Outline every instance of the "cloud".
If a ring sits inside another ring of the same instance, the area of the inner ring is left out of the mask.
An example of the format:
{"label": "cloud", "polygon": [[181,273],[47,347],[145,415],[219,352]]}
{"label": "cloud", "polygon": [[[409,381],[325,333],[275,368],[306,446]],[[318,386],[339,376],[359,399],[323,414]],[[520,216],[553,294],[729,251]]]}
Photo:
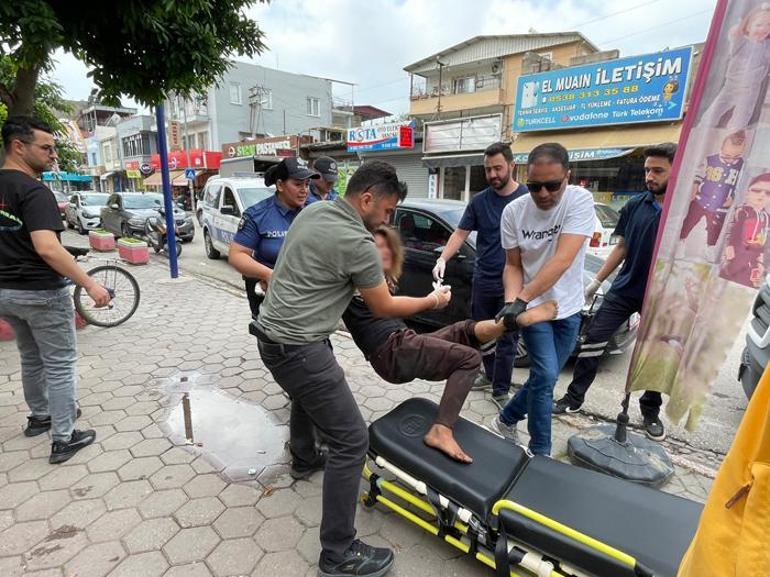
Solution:
{"label": "cloud", "polygon": [[[411,0],[326,0],[322,2],[295,0],[275,0],[269,4],[257,4],[247,11],[266,33],[269,50],[253,61],[268,67],[354,82],[354,102],[374,104],[393,112],[402,112],[408,109],[409,78],[402,67],[476,35],[527,33],[531,28],[541,32],[578,30],[602,49],[619,48],[623,55],[639,54],[704,41],[716,0],[617,0],[611,3],[604,0]],[[84,66],[69,55],[61,55],[53,77],[62,83],[70,98],[86,98],[91,86]],[[350,98],[349,88],[335,91],[340,97]]]}

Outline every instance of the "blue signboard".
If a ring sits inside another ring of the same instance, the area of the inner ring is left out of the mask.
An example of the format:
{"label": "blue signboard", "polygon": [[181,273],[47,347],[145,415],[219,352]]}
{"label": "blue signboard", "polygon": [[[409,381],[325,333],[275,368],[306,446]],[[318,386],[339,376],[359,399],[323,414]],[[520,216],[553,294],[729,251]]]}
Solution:
{"label": "blue signboard", "polygon": [[347,140],[347,152],[356,152],[382,150],[411,149],[414,145],[414,122],[385,124],[373,126],[364,126],[348,129]]}
{"label": "blue signboard", "polygon": [[196,174],[195,169],[191,168],[186,168],[185,171],[185,178],[189,180],[195,180],[196,176]]}
{"label": "blue signboard", "polygon": [[518,81],[515,116],[513,126],[513,132],[543,131],[570,128],[678,120],[682,117],[692,55],[692,47],[583,65],[521,76]]}
{"label": "blue signboard", "polygon": [[[570,162],[574,162],[600,160],[605,160],[615,158],[629,154],[635,150],[634,148],[614,148],[568,149],[569,159]],[[513,161],[518,164],[523,164],[527,162],[529,153],[515,153],[513,156]]]}

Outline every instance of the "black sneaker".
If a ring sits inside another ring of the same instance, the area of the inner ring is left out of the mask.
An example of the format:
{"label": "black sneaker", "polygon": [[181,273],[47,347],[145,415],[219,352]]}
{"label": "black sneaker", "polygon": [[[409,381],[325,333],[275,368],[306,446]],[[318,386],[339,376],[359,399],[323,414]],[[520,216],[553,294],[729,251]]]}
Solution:
{"label": "black sneaker", "polygon": [[326,452],[322,450],[319,450],[314,461],[309,464],[292,464],[290,471],[290,476],[296,480],[307,480],[313,473],[324,469],[326,460]]}
{"label": "black sneaker", "polygon": [[319,562],[318,577],[347,577],[351,576],[362,577],[380,577],[386,574],[392,566],[394,561],[394,555],[392,550],[388,548],[379,548],[370,546],[359,540],[355,540],[344,554],[344,559],[337,563],[327,562],[322,552]]}
{"label": "black sneaker", "polygon": [[[32,437],[42,434],[50,430],[51,426],[51,420],[50,416],[44,418],[40,418],[32,416],[27,417],[28,422],[27,426],[23,431],[25,436]],[[82,413],[80,408],[78,406],[76,413],[76,418],[80,418]]]}
{"label": "black sneaker", "polygon": [[643,424],[647,437],[655,441],[663,441],[666,437],[665,429],[663,424],[659,417],[645,417]]}
{"label": "black sneaker", "polygon": [[94,442],[96,435],[95,430],[84,430],[86,431],[73,430],[70,440],[66,442],[62,441],[57,441],[53,442],[49,463],[54,464],[65,462],[75,455],[78,451],[86,447]]}
{"label": "black sneaker", "polygon": [[552,413],[558,415],[568,413],[574,413],[579,412],[581,405],[576,406],[572,405],[567,399],[568,398],[564,397],[558,400],[553,403]]}

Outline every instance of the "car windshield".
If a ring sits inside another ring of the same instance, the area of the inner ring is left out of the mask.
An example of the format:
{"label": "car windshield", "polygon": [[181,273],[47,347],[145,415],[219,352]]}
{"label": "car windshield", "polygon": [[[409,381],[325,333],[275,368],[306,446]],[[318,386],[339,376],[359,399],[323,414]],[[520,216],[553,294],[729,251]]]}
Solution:
{"label": "car windshield", "polygon": [[244,210],[265,199],[274,194],[275,190],[272,188],[247,187],[249,188],[238,188],[237,192],[240,198]]}
{"label": "car windshield", "polygon": [[[453,229],[457,228],[465,211],[465,207],[462,208],[450,209],[438,211],[437,214],[447,222]],[[472,231],[469,236],[469,239],[474,247],[476,242],[476,231]]]}
{"label": "car windshield", "polygon": [[144,194],[142,195],[127,195],[123,197],[124,208],[129,209],[158,209],[162,204],[162,196],[158,194]]}
{"label": "car windshield", "polygon": [[105,194],[81,194],[81,204],[84,206],[103,206],[107,204],[107,200],[109,199],[109,195]]}
{"label": "car windshield", "polygon": [[617,226],[619,219],[619,213],[608,205],[599,204],[595,204],[595,212],[603,228],[614,228]]}

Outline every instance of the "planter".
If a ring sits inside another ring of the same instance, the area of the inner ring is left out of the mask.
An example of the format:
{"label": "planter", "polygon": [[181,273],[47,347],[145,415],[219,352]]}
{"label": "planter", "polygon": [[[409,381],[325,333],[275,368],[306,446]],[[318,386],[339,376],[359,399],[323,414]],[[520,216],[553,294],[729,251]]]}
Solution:
{"label": "planter", "polygon": [[101,252],[107,252],[115,250],[115,239],[113,234],[105,231],[93,230],[89,232],[89,244],[92,249]]}
{"label": "planter", "polygon": [[120,238],[117,243],[119,255],[121,259],[131,264],[145,264],[149,262],[149,252],[147,243],[136,239],[126,239]]}

